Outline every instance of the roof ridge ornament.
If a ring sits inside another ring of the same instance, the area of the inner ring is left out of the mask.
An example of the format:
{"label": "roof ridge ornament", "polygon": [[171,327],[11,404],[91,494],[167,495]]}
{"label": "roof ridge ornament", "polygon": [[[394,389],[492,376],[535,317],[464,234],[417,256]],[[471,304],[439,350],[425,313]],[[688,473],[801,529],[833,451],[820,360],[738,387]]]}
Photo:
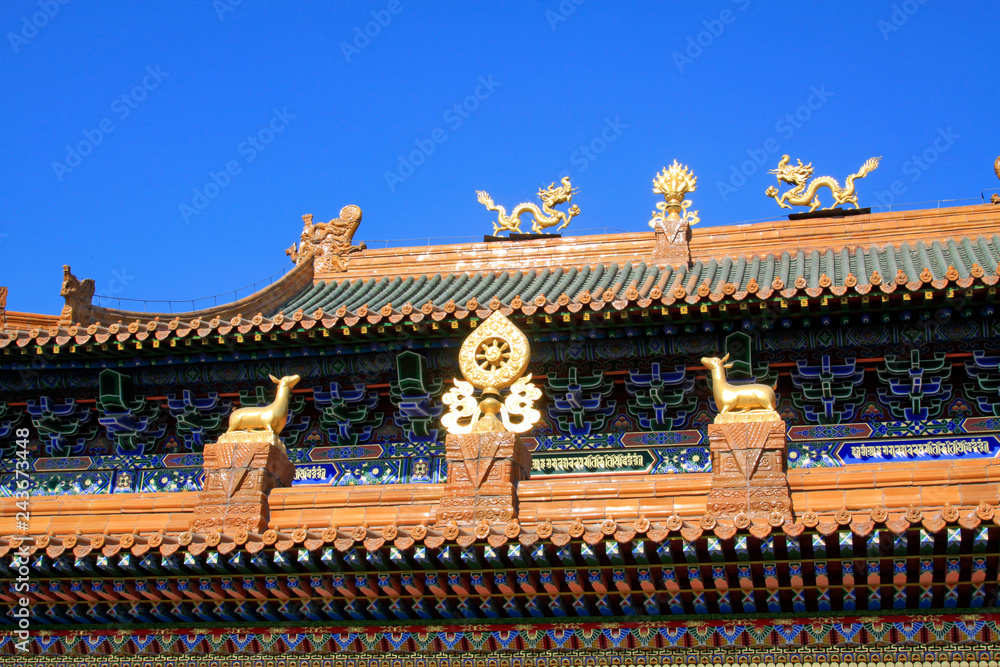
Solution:
{"label": "roof ridge ornament", "polygon": [[560,180],[561,185],[556,187],[554,182],[546,189],[539,189],[538,196],[542,202],[541,209],[534,203],[525,202],[518,204],[508,217],[505,207],[494,204],[493,200],[487,192],[477,190],[477,198],[488,210],[498,212],[498,221],[493,223],[495,235],[503,230],[512,233],[520,233],[520,216],[529,212],[533,215],[532,232],[538,234],[549,227],[559,225],[555,231],[560,231],[568,226],[573,217],[579,214],[579,207],[575,204],[570,206],[567,212],[556,210],[555,206],[565,203],[569,204],[578,189],[571,186],[569,175]]}
{"label": "roof ridge ornament", "polygon": [[63,279],[60,294],[66,302],[60,314],[59,323],[63,326],[68,326],[76,322],[83,324],[90,324],[93,306],[92,302],[95,291],[95,281],[91,278],[80,280],[72,273],[70,265],[63,265]]}
{"label": "roof ridge ornament", "polygon": [[799,158],[797,165],[789,166],[790,156],[786,154],[782,156],[777,168],[768,172],[776,175],[778,181],[792,185],[793,188],[779,195],[777,186],[769,186],[765,192],[766,196],[774,198],[782,208],[791,208],[795,206],[809,206],[810,212],[820,207],[821,203],[817,195],[818,188],[829,187],[834,197],[834,204],[823,210],[833,209],[837,205],[850,203],[859,208],[855,187],[855,180],[864,177],[878,167],[881,156],[868,159],[858,171],[846,177],[844,186],[842,188],[837,180],[829,176],[821,176],[809,181],[813,173],[812,163],[803,164]]}
{"label": "roof ridge ornament", "polygon": [[[995,173],[1000,180],[1000,156],[998,156],[994,164]],[[991,198],[991,203],[996,204],[1000,204],[1000,193],[994,193]]]}
{"label": "roof ridge ornament", "polygon": [[[441,418],[441,422],[448,432],[456,435],[489,432],[526,432],[541,418],[540,412],[532,406],[541,396],[541,390],[530,382],[531,374],[523,375],[530,359],[530,347],[527,337],[499,311],[495,311],[465,339],[459,353],[460,370],[466,381],[454,379],[454,386],[441,399],[450,410]],[[509,387],[511,392],[501,405],[500,390]],[[483,390],[478,401],[475,396],[475,388]],[[516,423],[510,417],[520,417]]]}
{"label": "roof ridge ornament", "polygon": [[656,234],[653,258],[690,263],[690,255],[689,244],[691,235],[690,227],[699,222],[698,211],[688,212],[692,202],[685,197],[697,189],[697,178],[686,165],[682,165],[675,159],[669,167],[662,170],[653,180],[653,192],[664,196],[664,201],[657,203],[649,224]]}
{"label": "roof ridge ornament", "polygon": [[367,245],[363,242],[357,245],[352,245],[354,235],[360,225],[362,214],[360,207],[348,204],[341,209],[339,217],[326,222],[312,223],[313,214],[302,215],[304,225],[299,244],[293,244],[285,252],[297,266],[306,260],[311,256],[315,259],[315,273],[344,272],[348,270],[351,254],[365,250]]}

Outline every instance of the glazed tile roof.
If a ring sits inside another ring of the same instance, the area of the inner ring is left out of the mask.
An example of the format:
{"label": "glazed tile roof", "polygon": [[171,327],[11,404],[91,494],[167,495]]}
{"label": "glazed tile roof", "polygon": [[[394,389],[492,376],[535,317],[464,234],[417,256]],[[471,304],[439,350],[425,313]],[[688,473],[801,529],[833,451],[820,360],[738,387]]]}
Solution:
{"label": "glazed tile roof", "polygon": [[181,313],[144,313],[92,307],[86,320],[72,325],[47,316],[8,312],[6,329],[0,330],[0,347],[107,345],[154,343],[167,339],[222,337],[257,340],[282,334],[292,338],[301,331],[343,328],[346,336],[379,334],[366,327],[483,318],[496,309],[509,316],[570,314],[604,310],[605,320],[614,311],[659,308],[659,318],[686,317],[687,306],[699,304],[703,312],[714,303],[722,313],[727,305],[752,299],[782,303],[794,297],[804,308],[825,298],[995,286],[1000,253],[1000,207],[986,205],[862,215],[830,222],[799,220],[696,229],[690,242],[691,266],[655,259],[653,232],[373,250],[358,253],[344,273],[321,273],[307,260],[274,284],[245,299],[206,310]]}
{"label": "glazed tile roof", "polygon": [[788,253],[750,259],[743,257],[697,261],[690,267],[659,266],[644,262],[499,272],[458,273],[318,282],[304,288],[281,307],[272,304],[270,316],[218,313],[209,318],[176,315],[168,321],[142,313],[116,312],[136,319],[107,323],[0,331],[0,348],[31,345],[56,346],[155,341],[174,338],[274,333],[320,328],[347,327],[486,317],[496,309],[507,315],[570,313],[652,307],[682,308],[690,304],[744,301],[752,296],[761,301],[858,295],[960,288],[997,284],[1000,259],[1000,235],[894,246]]}
{"label": "glazed tile roof", "polygon": [[818,296],[826,288],[839,296],[850,290],[864,294],[877,285],[890,292],[894,285],[917,289],[928,283],[937,288],[951,284],[962,287],[970,286],[975,278],[994,277],[1000,257],[1000,235],[940,241],[850,249],[772,254],[765,257],[697,261],[690,267],[658,266],[643,262],[501,272],[457,273],[320,282],[293,298],[282,311],[356,311],[364,305],[369,312],[387,309],[384,317],[405,304],[418,308],[430,303],[433,312],[448,303],[474,311],[468,303],[485,304],[496,298],[501,305],[516,309],[525,303],[543,306],[550,304],[586,303],[593,298],[607,301],[672,298],[696,302],[706,297],[716,302],[727,296],[740,299],[756,292],[762,299],[772,295],[790,298],[803,289],[808,296]]}

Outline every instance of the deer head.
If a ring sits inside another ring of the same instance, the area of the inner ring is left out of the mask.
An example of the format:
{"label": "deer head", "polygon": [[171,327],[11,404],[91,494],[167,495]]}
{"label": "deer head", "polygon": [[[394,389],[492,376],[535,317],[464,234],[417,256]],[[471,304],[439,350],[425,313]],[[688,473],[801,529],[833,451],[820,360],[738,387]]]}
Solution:
{"label": "deer head", "polygon": [[285,376],[279,379],[272,375],[269,375],[270,380],[281,387],[293,388],[300,380],[300,375]]}
{"label": "deer head", "polygon": [[704,365],[711,369],[716,370],[720,368],[729,369],[733,366],[733,362],[725,363],[729,358],[729,352],[723,358],[711,357],[703,357],[701,360]]}

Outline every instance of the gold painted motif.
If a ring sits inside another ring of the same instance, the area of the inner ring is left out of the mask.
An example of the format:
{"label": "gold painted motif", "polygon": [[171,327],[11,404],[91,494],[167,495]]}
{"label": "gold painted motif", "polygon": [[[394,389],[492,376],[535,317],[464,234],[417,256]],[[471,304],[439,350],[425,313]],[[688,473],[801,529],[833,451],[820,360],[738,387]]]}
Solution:
{"label": "gold painted motif", "polygon": [[668,242],[672,244],[685,241],[682,237],[690,226],[699,223],[698,211],[687,212],[692,202],[686,199],[686,195],[696,190],[697,178],[687,166],[683,166],[675,159],[670,167],[657,174],[653,181],[653,191],[663,196],[665,201],[658,202],[649,223],[650,227],[666,233]]}
{"label": "gold painted motif", "polygon": [[498,222],[494,223],[494,235],[502,230],[520,234],[520,217],[526,213],[531,213],[533,217],[532,232],[539,233],[549,227],[559,225],[555,231],[560,231],[568,226],[572,218],[579,214],[579,207],[574,204],[565,213],[553,207],[565,203],[570,203],[577,189],[571,187],[569,176],[561,178],[560,186],[556,187],[554,182],[546,189],[539,189],[538,195],[542,202],[542,208],[533,203],[522,203],[516,206],[508,217],[505,207],[495,205],[489,194],[483,191],[477,191],[478,201],[484,205],[488,210],[498,212]]}
{"label": "gold painted motif", "polygon": [[[532,406],[541,396],[541,390],[530,383],[531,375],[523,375],[530,359],[530,347],[526,336],[499,311],[495,311],[464,341],[459,353],[459,365],[465,381],[455,378],[453,387],[443,396],[442,401],[450,409],[442,418],[442,424],[450,434],[464,434],[476,432],[527,432],[540,418],[540,412]],[[510,392],[504,401],[500,404],[500,390],[510,387]],[[479,400],[474,394],[477,388],[483,391]]]}
{"label": "gold painted motif", "polygon": [[820,207],[821,203],[817,195],[818,188],[829,187],[834,197],[834,205],[825,208],[830,209],[837,205],[851,203],[858,209],[858,202],[855,190],[855,180],[864,177],[878,167],[881,156],[868,159],[857,172],[848,176],[845,181],[845,185],[841,187],[837,180],[829,176],[820,176],[809,182],[813,172],[812,163],[804,164],[798,159],[798,165],[789,166],[790,157],[783,154],[777,169],[768,172],[777,176],[778,181],[795,186],[779,196],[777,187],[773,186],[768,187],[764,194],[775,199],[781,208],[791,208],[795,206],[808,206],[811,212]]}
{"label": "gold painted motif", "polygon": [[[521,433],[525,432],[538,422],[541,416],[539,411],[533,407],[534,401],[539,399],[542,394],[541,389],[530,383],[531,373],[518,379],[510,388],[510,394],[506,397],[503,407],[500,412],[503,425],[507,431]],[[511,415],[520,418],[516,423],[510,419]]]}
{"label": "gold painted motif", "polygon": [[464,434],[471,433],[481,414],[475,394],[475,390],[472,384],[457,378],[453,380],[455,386],[443,395],[442,402],[448,407],[448,411],[441,419],[442,424],[449,433],[456,434]]}
{"label": "gold painted motif", "polygon": [[304,226],[299,245],[294,244],[286,250],[286,254],[297,265],[306,260],[308,256],[313,255],[316,272],[342,272],[348,269],[351,254],[366,250],[366,244],[352,245],[354,235],[360,224],[362,213],[358,206],[349,205],[342,208],[339,217],[325,223],[312,223],[312,213],[302,216]]}

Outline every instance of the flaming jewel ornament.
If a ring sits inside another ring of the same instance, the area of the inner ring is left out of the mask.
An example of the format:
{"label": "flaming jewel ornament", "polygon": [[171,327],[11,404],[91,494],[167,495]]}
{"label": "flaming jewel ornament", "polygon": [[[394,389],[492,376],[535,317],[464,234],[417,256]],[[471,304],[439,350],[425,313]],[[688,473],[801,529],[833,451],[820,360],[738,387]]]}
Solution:
{"label": "flaming jewel ornament", "polygon": [[[531,375],[523,375],[530,358],[530,347],[526,336],[499,311],[495,311],[464,341],[459,354],[460,369],[466,381],[455,378],[454,385],[441,399],[450,410],[440,420],[448,432],[456,435],[489,432],[527,432],[540,418],[540,412],[532,406],[541,396],[541,390],[530,383]],[[510,392],[502,404],[500,390],[510,387]],[[474,396],[476,388],[483,390],[479,399]]]}
{"label": "flaming jewel ornament", "polygon": [[688,228],[700,221],[696,211],[687,212],[692,202],[686,199],[686,195],[696,190],[697,179],[687,166],[683,166],[675,159],[670,167],[657,174],[653,181],[653,191],[663,196],[665,201],[658,202],[649,224],[654,229],[659,229],[667,235],[667,241],[672,244],[684,241]]}
{"label": "flaming jewel ornament", "polygon": [[836,179],[829,176],[820,176],[809,182],[814,170],[811,163],[803,165],[800,159],[795,166],[789,166],[790,155],[783,155],[777,169],[768,172],[776,175],[778,181],[790,184],[793,188],[779,195],[777,187],[769,186],[765,192],[768,197],[774,198],[782,208],[791,208],[795,206],[808,206],[811,212],[822,205],[816,193],[822,187],[829,187],[834,197],[834,204],[825,208],[831,209],[838,205],[850,203],[859,209],[854,180],[864,177],[878,167],[881,156],[871,158],[865,162],[857,172],[849,175],[845,180],[845,184],[842,188]]}

